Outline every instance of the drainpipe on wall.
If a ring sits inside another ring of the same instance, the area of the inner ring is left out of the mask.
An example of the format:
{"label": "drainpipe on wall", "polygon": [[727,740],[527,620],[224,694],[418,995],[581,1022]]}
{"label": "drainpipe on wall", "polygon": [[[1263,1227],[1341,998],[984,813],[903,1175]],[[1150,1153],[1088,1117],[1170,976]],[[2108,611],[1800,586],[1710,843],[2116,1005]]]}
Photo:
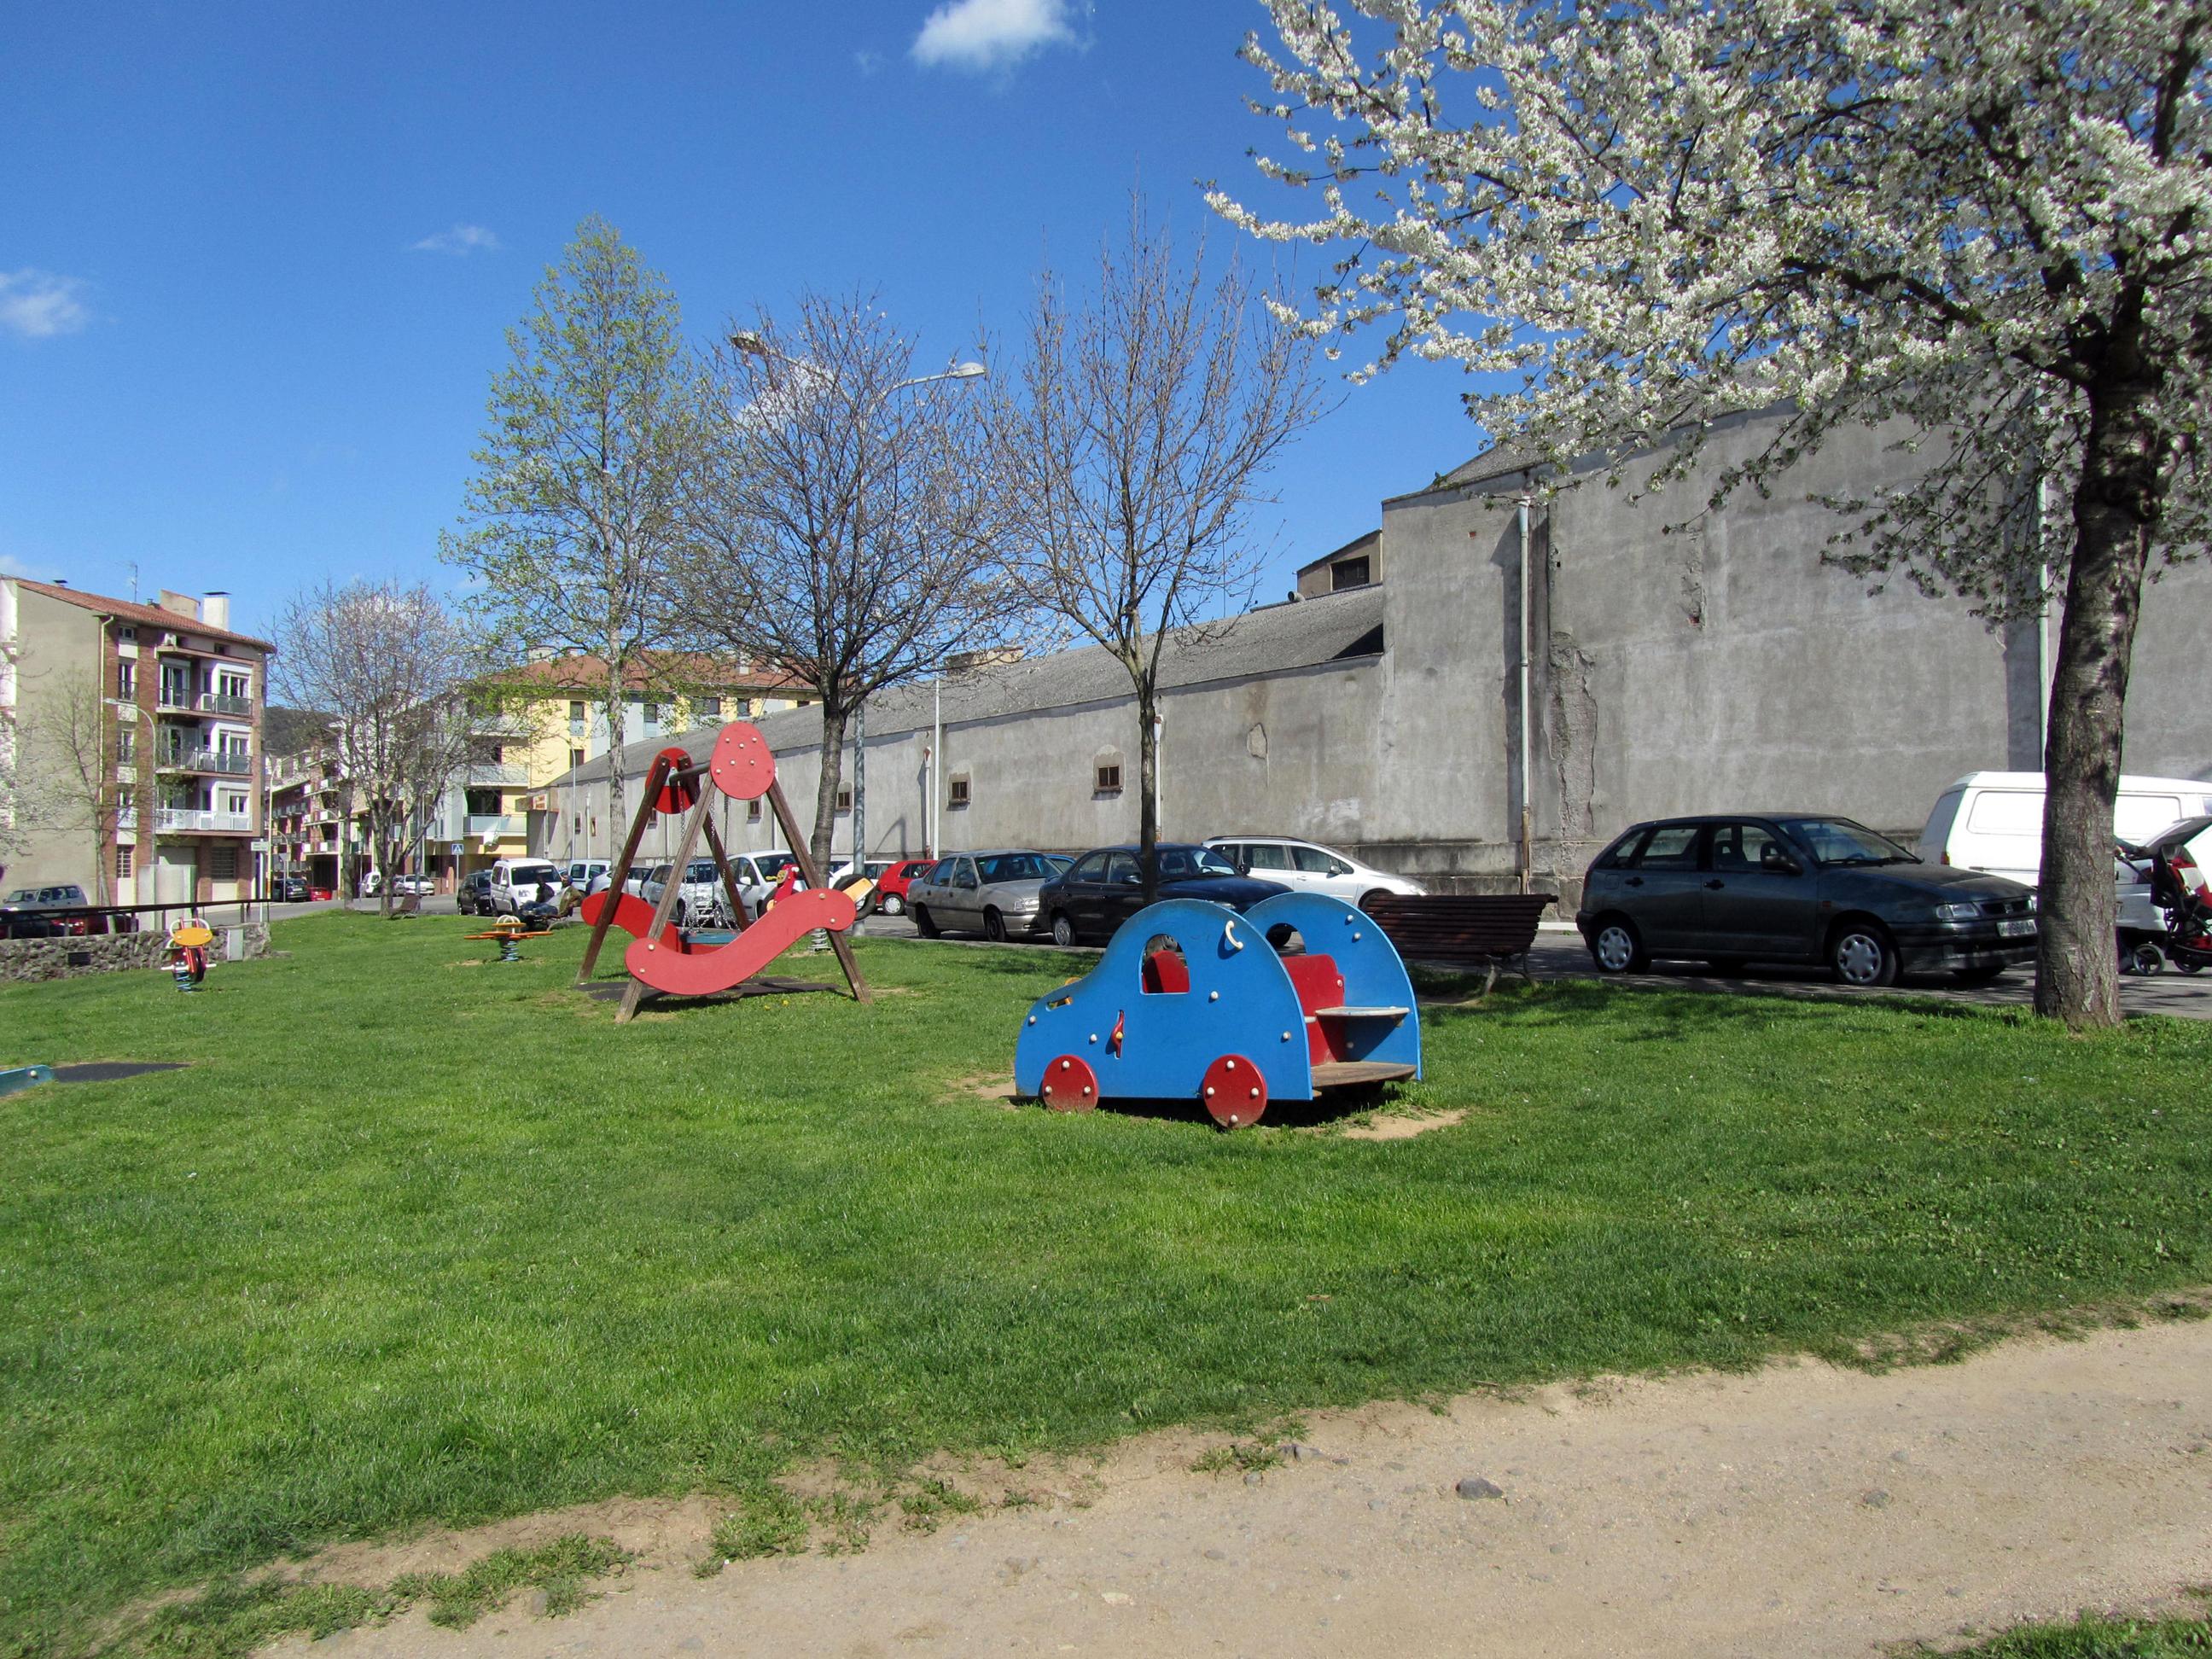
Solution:
{"label": "drainpipe on wall", "polygon": [[1525,493],[1519,498],[1517,509],[1519,539],[1518,580],[1519,599],[1517,629],[1518,741],[1515,757],[1516,792],[1519,805],[1520,890],[1524,895],[1531,890],[1533,859],[1529,793],[1531,744],[1529,629],[1531,526],[1531,498]]}

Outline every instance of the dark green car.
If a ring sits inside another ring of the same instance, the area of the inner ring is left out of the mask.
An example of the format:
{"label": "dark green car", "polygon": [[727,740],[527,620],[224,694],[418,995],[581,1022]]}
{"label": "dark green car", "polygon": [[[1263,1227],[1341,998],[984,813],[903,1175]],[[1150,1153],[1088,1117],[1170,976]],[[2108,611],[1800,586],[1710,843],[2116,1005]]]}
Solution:
{"label": "dark green car", "polygon": [[1589,866],[1576,922],[1601,973],[1636,972],[1661,958],[1702,960],[1725,972],[1751,963],[1825,965],[1846,984],[1865,988],[1891,985],[1903,974],[1948,974],[1964,983],[1984,982],[2034,957],[2037,932],[2033,890],[2008,878],[1926,863],[1902,845],[1848,818],[1795,812],[1686,817],[1637,824],[1620,836]]}

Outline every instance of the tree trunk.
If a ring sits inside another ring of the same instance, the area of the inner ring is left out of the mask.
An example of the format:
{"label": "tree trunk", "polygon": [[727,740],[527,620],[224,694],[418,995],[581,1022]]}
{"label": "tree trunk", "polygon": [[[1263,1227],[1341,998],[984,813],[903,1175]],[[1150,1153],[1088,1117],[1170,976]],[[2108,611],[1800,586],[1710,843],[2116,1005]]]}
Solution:
{"label": "tree trunk", "polygon": [[619,753],[624,740],[625,721],[622,668],[626,665],[617,661],[615,643],[610,641],[606,662],[608,678],[605,712],[608,732],[609,780],[609,822],[611,836],[626,835],[629,820],[624,805],[624,782]]}
{"label": "tree trunk", "polygon": [[2144,387],[2093,391],[2082,475],[2073,501],[2075,540],[2066,591],[2045,750],[2045,791],[2035,1011],[2078,1030],[2119,1024],[2113,816],[2123,755],[2125,698],[2148,549],[2161,507],[2156,437]]}
{"label": "tree trunk", "polygon": [[842,748],[848,724],[848,715],[841,707],[833,713],[831,702],[825,697],[823,706],[823,721],[815,817],[808,848],[825,883],[830,874],[834,842],[836,795],[842,778]]}
{"label": "tree trunk", "polygon": [[1139,835],[1144,900],[1148,905],[1157,900],[1158,886],[1158,735],[1156,722],[1157,697],[1154,687],[1140,681],[1136,687],[1139,731],[1139,762],[1140,813]]}

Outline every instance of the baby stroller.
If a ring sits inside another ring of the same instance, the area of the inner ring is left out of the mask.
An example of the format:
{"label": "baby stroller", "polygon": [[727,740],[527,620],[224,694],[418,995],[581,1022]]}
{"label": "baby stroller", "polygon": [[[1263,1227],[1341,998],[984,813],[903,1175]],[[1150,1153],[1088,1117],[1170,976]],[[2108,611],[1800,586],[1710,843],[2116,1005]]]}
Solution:
{"label": "baby stroller", "polygon": [[2131,904],[2124,899],[2119,941],[2122,961],[2127,970],[2142,975],[2159,973],[2168,960],[2185,973],[2195,974],[2212,966],[2212,878],[2197,864],[2191,844],[2212,829],[2212,816],[2180,820],[2141,846],[2118,843],[2118,856],[2136,874],[2144,904]]}

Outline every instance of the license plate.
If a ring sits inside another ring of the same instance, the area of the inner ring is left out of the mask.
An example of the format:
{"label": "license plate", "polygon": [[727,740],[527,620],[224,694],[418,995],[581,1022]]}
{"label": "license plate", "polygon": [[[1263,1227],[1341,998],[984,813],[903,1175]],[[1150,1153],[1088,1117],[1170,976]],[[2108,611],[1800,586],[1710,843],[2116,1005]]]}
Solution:
{"label": "license plate", "polygon": [[2033,918],[2008,918],[1998,920],[1997,929],[2001,937],[2011,938],[2033,936],[2036,930],[2036,923]]}

